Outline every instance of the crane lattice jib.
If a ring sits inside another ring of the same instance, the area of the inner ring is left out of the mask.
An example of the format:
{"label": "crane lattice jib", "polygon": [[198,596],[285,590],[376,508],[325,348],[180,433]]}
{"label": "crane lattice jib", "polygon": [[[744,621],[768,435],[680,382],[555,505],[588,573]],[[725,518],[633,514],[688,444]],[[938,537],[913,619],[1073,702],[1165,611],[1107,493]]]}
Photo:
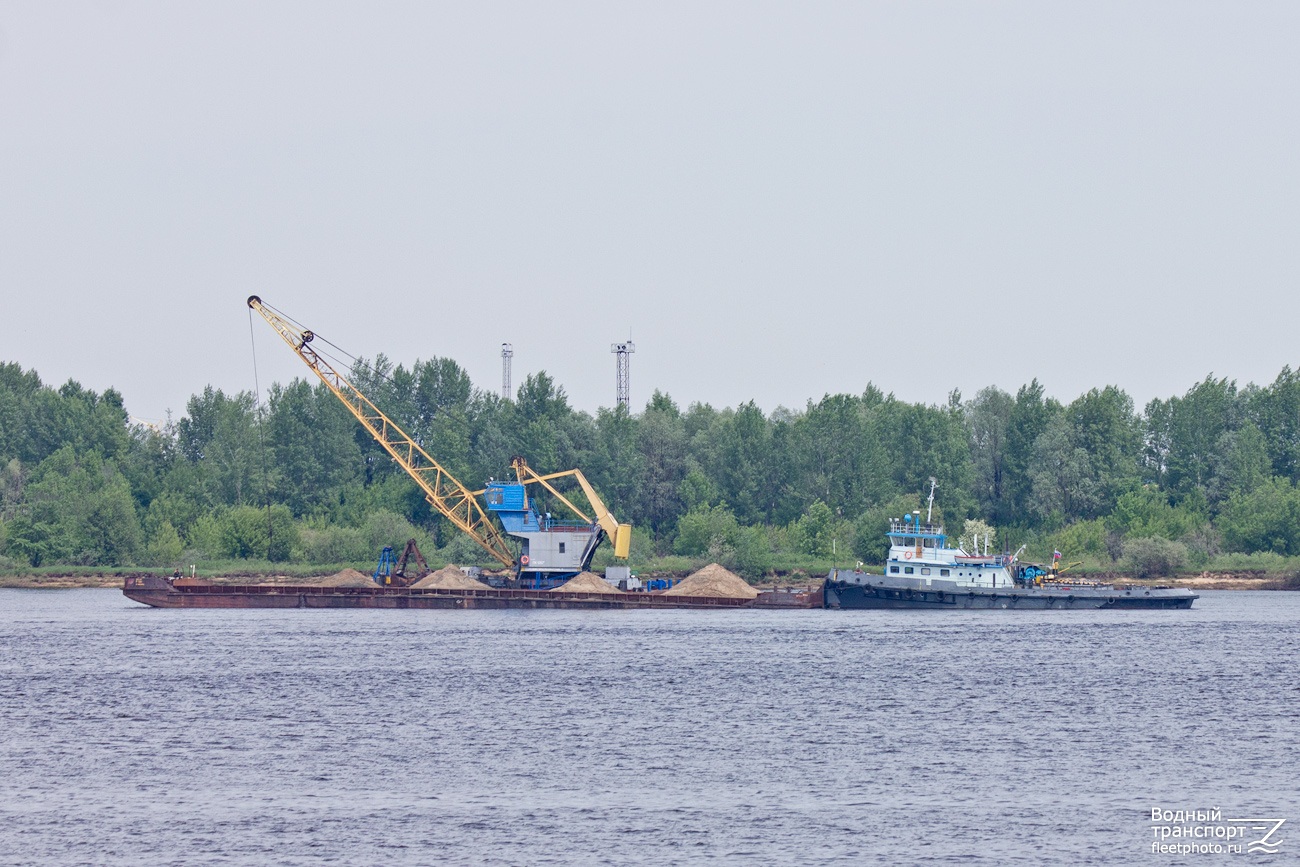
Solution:
{"label": "crane lattice jib", "polygon": [[375,439],[421,488],[429,504],[505,566],[514,567],[515,558],[502,533],[485,512],[471,491],[458,481],[310,346],[315,334],[308,330],[301,330],[277,313],[266,307],[258,296],[249,296],[248,306],[259,313]]}

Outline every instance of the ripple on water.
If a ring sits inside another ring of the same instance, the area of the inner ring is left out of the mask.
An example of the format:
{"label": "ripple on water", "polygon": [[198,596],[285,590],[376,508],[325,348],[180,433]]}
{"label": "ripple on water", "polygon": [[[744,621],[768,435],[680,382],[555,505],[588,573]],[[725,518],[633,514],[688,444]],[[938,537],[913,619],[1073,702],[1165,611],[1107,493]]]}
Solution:
{"label": "ripple on water", "polygon": [[1140,859],[1149,852],[1151,806],[1253,808],[1300,820],[1294,783],[1299,594],[1210,593],[1186,612],[601,612],[153,611],[132,605],[114,591],[0,591],[0,851],[29,864],[683,863],[826,863],[1107,864]]}

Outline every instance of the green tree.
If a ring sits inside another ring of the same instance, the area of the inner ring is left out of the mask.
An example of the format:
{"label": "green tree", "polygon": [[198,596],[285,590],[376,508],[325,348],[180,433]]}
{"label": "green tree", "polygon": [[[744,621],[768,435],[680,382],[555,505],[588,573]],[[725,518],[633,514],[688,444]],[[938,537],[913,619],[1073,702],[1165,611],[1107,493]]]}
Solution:
{"label": "green tree", "polygon": [[733,509],[738,520],[746,524],[760,522],[775,510],[778,493],[772,450],[772,430],[767,420],[754,402],[750,401],[732,412],[717,429],[717,441],[709,474],[717,486],[721,496]]}
{"label": "green tree", "polygon": [[[406,401],[413,414],[408,431],[431,456],[456,476],[469,483],[466,477],[471,471],[470,450],[471,443],[470,414],[474,395],[469,375],[453,359],[435,358],[424,362],[417,362],[413,371],[412,393]],[[482,480],[475,478],[472,482],[476,485]]]}
{"label": "green tree", "polygon": [[[656,391],[637,425],[637,451],[641,457],[640,476],[636,487],[634,521],[648,525],[656,537],[661,539],[669,534],[686,507],[682,492],[688,472],[688,443],[684,421],[678,408],[667,396]],[[708,480],[697,469],[698,478],[707,488]]]}
{"label": "green tree", "polygon": [[16,458],[11,458],[0,470],[0,520],[7,520],[12,518],[16,513],[18,507],[22,500],[28,474],[21,461]]}
{"label": "green tree", "polygon": [[902,491],[924,495],[929,493],[929,478],[934,477],[938,482],[943,513],[954,515],[969,514],[975,506],[970,490],[972,472],[969,436],[960,402],[960,395],[954,392],[948,405],[943,407],[908,404],[889,398],[878,407],[879,418],[878,429],[885,440],[895,484],[891,493]]}
{"label": "green tree", "polygon": [[513,404],[490,393],[478,392],[472,402],[469,420],[471,477],[475,484],[482,484],[490,478],[502,478],[509,473],[511,457],[525,453],[518,436],[518,425]]}
{"label": "green tree", "polygon": [[32,403],[35,397],[44,387],[35,370],[24,371],[18,364],[0,362],[0,459],[6,462],[16,459],[34,465],[47,455],[32,439]]}
{"label": "green tree", "polygon": [[8,527],[7,551],[12,556],[24,559],[33,565],[61,563],[76,565],[125,565],[133,562],[140,542],[140,526],[129,486],[111,461],[103,461],[95,450],[80,456],[71,445],[66,445],[41,462],[24,488],[22,498]]}
{"label": "green tree", "polygon": [[277,504],[268,509],[251,506],[235,506],[220,516],[217,527],[217,541],[222,555],[242,559],[263,559],[274,562],[288,560],[298,540],[298,532],[290,511],[286,506]]}
{"label": "green tree", "polygon": [[1140,538],[1158,537],[1175,540],[1185,537],[1206,523],[1206,516],[1183,504],[1177,507],[1171,505],[1166,494],[1153,487],[1144,487],[1128,492],[1119,498],[1114,508],[1104,520],[1108,530],[1121,536]]}
{"label": "green tree", "polygon": [[144,560],[148,565],[159,566],[165,566],[179,564],[184,551],[184,544],[179,534],[175,528],[169,521],[163,520],[148,534],[148,540],[146,544]]}
{"label": "green tree", "polygon": [[1269,478],[1271,467],[1266,443],[1263,435],[1253,422],[1247,421],[1237,430],[1224,432],[1218,440],[1212,460],[1212,472],[1207,491],[1209,501],[1216,506],[1231,496],[1249,493],[1265,483]]}
{"label": "green tree", "polygon": [[740,528],[730,544],[720,546],[715,549],[719,555],[713,559],[744,577],[754,579],[760,578],[771,571],[773,559],[770,540],[764,528],[760,526]]}
{"label": "green tree", "polygon": [[185,539],[189,538],[190,527],[209,509],[193,496],[190,480],[197,476],[197,470],[186,462],[173,468],[166,478],[164,490],[152,499],[146,512],[144,523],[148,533],[164,522],[168,523]]}
{"label": "green tree", "polygon": [[629,414],[626,407],[619,405],[612,409],[601,408],[596,419],[596,447],[586,464],[585,473],[609,508],[616,516],[629,516],[637,512],[640,499],[639,483],[642,477],[643,454],[639,446],[638,428],[640,423]]}
{"label": "green tree", "polygon": [[1050,534],[1047,538],[1034,547],[1045,561],[1054,550],[1063,552],[1065,559],[1070,560],[1084,554],[1091,555],[1099,558],[1104,557],[1114,560],[1122,551],[1122,541],[1119,536],[1109,531],[1102,519],[1076,521]]}
{"label": "green tree", "polygon": [[1145,482],[1155,484],[1164,489],[1168,489],[1168,464],[1171,448],[1171,434],[1172,404],[1176,397],[1165,400],[1156,398],[1147,403],[1143,415],[1145,423],[1142,458]]}
{"label": "green tree", "polygon": [[696,466],[687,473],[679,487],[679,494],[687,511],[694,511],[701,508],[706,508],[716,504],[719,498],[718,491],[706,474]]}
{"label": "green tree", "polygon": [[1171,575],[1187,564],[1188,554],[1186,546],[1179,542],[1160,537],[1145,537],[1128,540],[1124,546],[1123,561],[1126,570],[1142,579]]}
{"label": "green tree", "polygon": [[803,553],[816,557],[828,557],[832,555],[833,541],[836,537],[838,521],[830,507],[818,500],[813,502],[793,526],[793,533],[798,549]]}
{"label": "green tree", "polygon": [[415,383],[413,399],[417,420],[421,426],[432,425],[443,417],[451,415],[466,416],[473,394],[472,382],[467,372],[451,359],[436,357],[424,362],[417,362],[415,369]]}
{"label": "green tree", "polygon": [[182,455],[202,471],[197,479],[208,506],[245,504],[257,501],[266,490],[262,483],[263,455],[255,426],[254,399],[252,393],[242,392],[232,397],[208,386],[202,394],[191,398],[185,415],[177,424],[178,446]]}
{"label": "green tree", "polygon": [[1167,473],[1165,485],[1178,499],[1195,491],[1203,496],[1207,494],[1223,436],[1238,427],[1240,411],[1235,382],[1208,378],[1194,386],[1181,398],[1169,400]]}
{"label": "green tree", "polygon": [[1043,511],[1035,495],[1034,464],[1035,446],[1053,420],[1064,411],[1059,402],[1044,397],[1045,388],[1035,379],[1019,389],[1008,416],[1004,465],[1003,503],[1005,507],[1008,523],[1023,526],[1033,526],[1052,510]]}
{"label": "green tree", "polygon": [[1140,419],[1135,415],[1132,399],[1117,386],[1108,386],[1103,389],[1091,389],[1067,406],[1066,415],[1072,427],[1071,439],[1075,447],[1087,454],[1091,486],[1096,498],[1081,516],[1091,518],[1107,511],[1119,496],[1137,485],[1141,476],[1142,430]]}
{"label": "green tree", "polygon": [[1300,555],[1300,492],[1293,483],[1284,478],[1275,477],[1252,490],[1232,495],[1221,512],[1217,523],[1227,550],[1244,552],[1271,551],[1286,555]]}
{"label": "green tree", "polygon": [[678,522],[674,549],[676,553],[688,556],[699,556],[722,546],[733,546],[740,530],[739,524],[734,514],[724,504],[711,507],[700,507],[682,515]]}
{"label": "green tree", "polygon": [[1267,445],[1272,466],[1272,475],[1281,476],[1294,482],[1300,481],[1300,372],[1286,365],[1272,384],[1265,388],[1254,389],[1246,396],[1247,412],[1262,434]]}
{"label": "green tree", "polygon": [[71,379],[57,390],[44,386],[35,371],[23,371],[17,364],[0,364],[0,463],[15,458],[30,466],[36,465],[64,446],[71,446],[79,453],[95,452],[102,458],[118,458],[129,446],[127,418],[121,394],[111,388],[98,395]]}
{"label": "green tree", "polygon": [[527,376],[518,390],[515,411],[520,448],[523,455],[534,469],[543,474],[572,468],[572,465],[562,467],[564,454],[573,452],[573,444],[568,437],[565,423],[572,413],[563,388],[557,386],[546,371]]}
{"label": "green tree", "polygon": [[265,438],[269,457],[273,499],[288,506],[295,515],[326,512],[337,505],[342,488],[356,480],[361,466],[361,454],[352,432],[357,422],[323,383],[313,388],[305,380],[295,379],[288,387],[276,385],[271,388]]}
{"label": "green tree", "polygon": [[1086,450],[1073,444],[1071,424],[1063,414],[1050,419],[1046,428],[1035,442],[1029,468],[1029,476],[1033,484],[1032,506],[1042,524],[1057,526],[1069,520],[1089,517],[1098,511],[1101,501],[1090,456]]}
{"label": "green tree", "polygon": [[1008,490],[1007,442],[1015,401],[1009,394],[995,387],[989,387],[980,391],[972,402],[965,407],[967,423],[969,428],[974,480],[974,491],[981,513],[992,519],[995,524],[1010,523],[1013,513],[1007,500]]}
{"label": "green tree", "polygon": [[794,420],[792,432],[794,452],[795,483],[802,498],[813,497],[813,502],[856,511],[866,506],[859,481],[868,470],[863,465],[868,452],[863,447],[861,433],[863,429],[860,401],[855,396],[827,394],[817,403],[809,402],[803,414]]}
{"label": "green tree", "polygon": [[516,405],[520,417],[525,423],[542,419],[558,423],[571,412],[564,389],[556,384],[551,376],[544,371],[527,375],[517,392]]}

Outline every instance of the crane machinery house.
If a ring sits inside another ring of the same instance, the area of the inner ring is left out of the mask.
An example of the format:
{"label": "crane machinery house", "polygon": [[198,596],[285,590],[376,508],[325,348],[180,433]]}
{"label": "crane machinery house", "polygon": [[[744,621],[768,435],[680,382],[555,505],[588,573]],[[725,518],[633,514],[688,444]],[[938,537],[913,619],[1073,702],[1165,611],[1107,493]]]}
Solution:
{"label": "crane machinery house", "polygon": [[505,531],[521,543],[520,562],[528,571],[543,570],[549,573],[575,574],[587,568],[604,534],[600,527],[588,522],[555,519],[549,513],[539,514],[531,505],[525,485],[511,482],[493,481],[488,483],[484,496],[488,511],[496,515]]}

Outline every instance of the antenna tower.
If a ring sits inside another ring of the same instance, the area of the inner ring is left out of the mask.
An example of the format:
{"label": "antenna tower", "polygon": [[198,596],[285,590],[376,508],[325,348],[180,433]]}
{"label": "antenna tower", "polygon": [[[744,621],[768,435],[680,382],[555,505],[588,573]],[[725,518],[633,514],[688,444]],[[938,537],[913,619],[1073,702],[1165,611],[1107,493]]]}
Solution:
{"label": "antenna tower", "polygon": [[502,400],[510,400],[512,395],[511,382],[511,369],[513,353],[513,348],[511,343],[503,343],[501,348],[502,366]]}
{"label": "antenna tower", "polygon": [[616,404],[621,405],[630,411],[630,354],[635,352],[635,344],[630,340],[626,342],[611,344],[611,352],[617,355],[616,390]]}

